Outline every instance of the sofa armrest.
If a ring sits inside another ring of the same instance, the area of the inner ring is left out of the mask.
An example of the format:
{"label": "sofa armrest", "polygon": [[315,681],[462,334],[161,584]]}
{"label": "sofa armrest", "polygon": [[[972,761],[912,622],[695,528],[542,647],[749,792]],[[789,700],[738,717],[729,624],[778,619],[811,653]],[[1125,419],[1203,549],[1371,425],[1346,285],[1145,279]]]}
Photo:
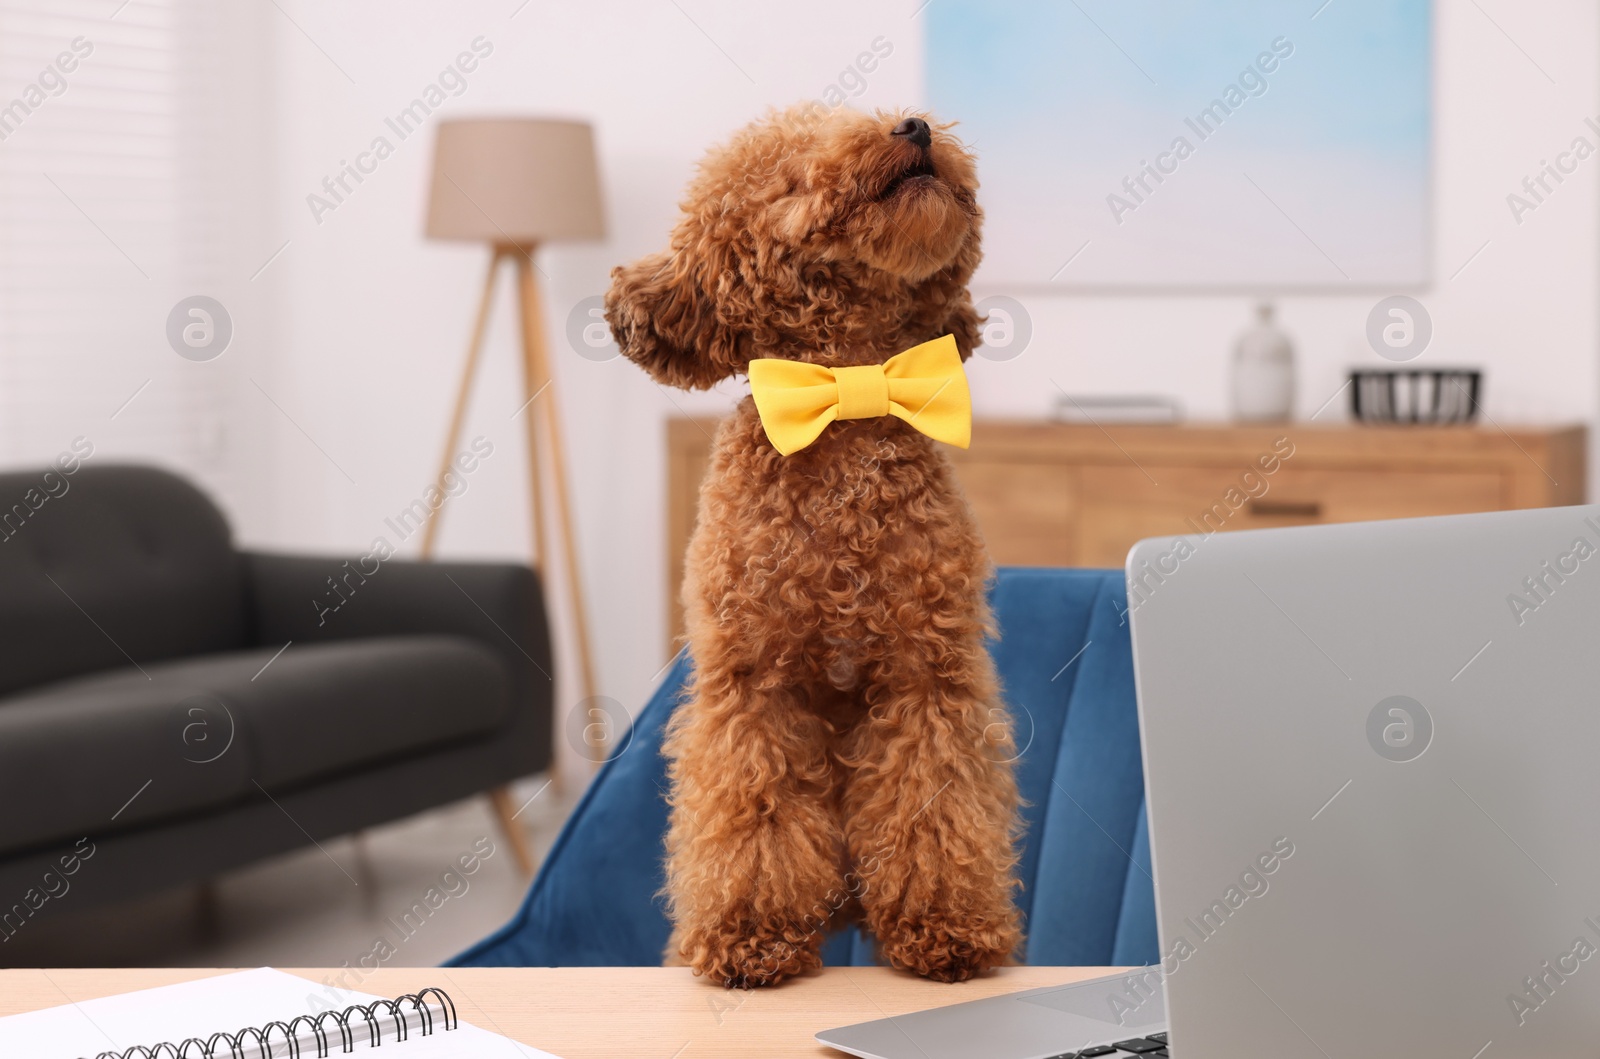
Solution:
{"label": "sofa armrest", "polygon": [[549,765],[553,682],[552,648],[540,580],[526,565],[488,562],[421,562],[390,559],[299,556],[243,552],[249,628],[255,645],[305,644],[381,636],[417,634],[455,634],[475,640],[496,654],[507,670],[511,709],[508,737],[525,772],[534,772]]}

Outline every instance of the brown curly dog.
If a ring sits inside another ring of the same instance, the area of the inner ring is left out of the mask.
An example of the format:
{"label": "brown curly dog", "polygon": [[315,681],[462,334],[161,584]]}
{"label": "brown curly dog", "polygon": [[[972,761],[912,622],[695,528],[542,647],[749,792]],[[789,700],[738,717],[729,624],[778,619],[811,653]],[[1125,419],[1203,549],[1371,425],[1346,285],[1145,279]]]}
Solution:
{"label": "brown curly dog", "polygon": [[[1014,892],[1018,819],[1011,733],[984,638],[992,626],[984,592],[992,567],[942,447],[893,416],[834,422],[808,447],[785,458],[771,444],[748,396],[717,434],[682,589],[695,677],[665,740],[672,784],[666,894],[675,931],[666,957],[729,987],[771,984],[820,966],[823,935],[851,920],[864,919],[888,963],[934,979],[961,981],[1005,961],[1021,939]],[[605,315],[623,352],[662,384],[695,390],[744,373],[753,358],[785,358],[836,367],[879,363],[913,345],[950,333],[965,360],[979,340],[979,321],[965,286],[981,255],[974,158],[947,130],[912,115],[826,111],[815,105],[771,114],[711,153],[690,186],[669,251],[614,270]]]}

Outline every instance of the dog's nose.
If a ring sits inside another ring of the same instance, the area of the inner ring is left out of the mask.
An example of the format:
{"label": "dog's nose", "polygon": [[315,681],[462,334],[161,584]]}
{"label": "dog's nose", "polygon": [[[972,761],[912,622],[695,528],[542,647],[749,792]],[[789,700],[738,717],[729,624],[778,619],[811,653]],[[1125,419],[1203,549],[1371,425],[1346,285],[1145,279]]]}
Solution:
{"label": "dog's nose", "polygon": [[905,119],[898,123],[892,131],[893,136],[905,138],[919,147],[926,149],[931,145],[931,128],[925,120],[915,117]]}

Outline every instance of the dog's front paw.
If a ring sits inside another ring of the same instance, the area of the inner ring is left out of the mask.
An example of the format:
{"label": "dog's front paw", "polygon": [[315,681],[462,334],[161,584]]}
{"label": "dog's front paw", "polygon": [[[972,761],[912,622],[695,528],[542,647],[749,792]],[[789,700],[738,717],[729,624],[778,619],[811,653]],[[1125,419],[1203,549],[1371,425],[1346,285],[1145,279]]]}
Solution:
{"label": "dog's front paw", "polygon": [[788,978],[821,968],[822,963],[819,951],[820,939],[815,932],[796,928],[749,927],[742,929],[711,932],[685,932],[680,936],[677,953],[695,973],[725,987],[747,989],[778,984]]}
{"label": "dog's front paw", "polygon": [[879,938],[884,958],[894,967],[940,982],[961,982],[1006,962],[1021,941],[1020,932],[1012,920],[997,923],[969,922],[926,915],[915,921],[902,921],[893,936]]}

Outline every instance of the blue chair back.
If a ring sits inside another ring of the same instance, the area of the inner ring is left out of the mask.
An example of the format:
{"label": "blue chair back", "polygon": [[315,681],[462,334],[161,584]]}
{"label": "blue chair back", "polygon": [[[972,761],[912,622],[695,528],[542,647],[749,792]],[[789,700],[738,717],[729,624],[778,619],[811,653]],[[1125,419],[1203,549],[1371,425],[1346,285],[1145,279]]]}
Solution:
{"label": "blue chair back", "polygon": [[[1028,926],[1025,962],[1040,965],[1118,966],[1156,963],[1158,946],[1125,593],[1121,571],[1003,568],[991,589],[1002,636],[991,645],[1022,752],[1017,764],[1026,824],[1018,900]],[[521,909],[507,925],[451,961],[453,966],[589,966],[660,965],[670,930],[661,903],[663,840],[667,822],[665,762],[660,753],[664,725],[678,700],[690,663],[680,655],[627,736],[628,742],[596,776],[546,858]],[[870,939],[853,927],[830,938],[824,954],[829,965],[863,965],[875,962]]]}

